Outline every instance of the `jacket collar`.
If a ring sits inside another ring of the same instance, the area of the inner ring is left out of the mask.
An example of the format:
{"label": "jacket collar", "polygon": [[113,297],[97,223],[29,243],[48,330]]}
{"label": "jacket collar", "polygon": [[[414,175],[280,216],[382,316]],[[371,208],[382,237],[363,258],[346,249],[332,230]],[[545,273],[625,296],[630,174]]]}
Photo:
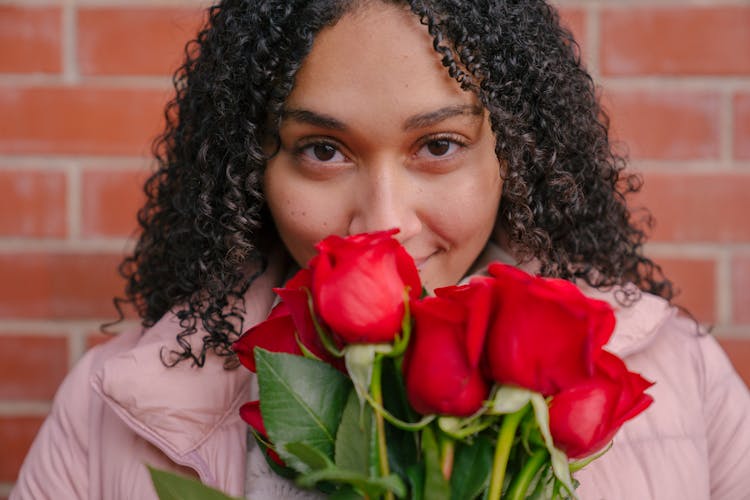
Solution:
{"label": "jacket collar", "polygon": [[[176,463],[192,465],[186,457],[196,450],[215,429],[230,420],[239,420],[239,406],[248,400],[252,375],[245,369],[225,370],[223,366],[224,359],[208,352],[203,368],[184,361],[169,369],[162,363],[161,352],[180,350],[175,337],[182,329],[174,313],[170,312],[142,335],[133,347],[110,358],[92,378],[94,388],[122,420],[139,435],[162,450]],[[246,293],[242,327],[246,328],[265,319],[273,301],[272,287],[277,286],[283,276],[283,263],[278,259],[269,263],[267,270],[256,279]],[[198,331],[186,338],[195,351],[199,351],[205,331],[198,325]]]}

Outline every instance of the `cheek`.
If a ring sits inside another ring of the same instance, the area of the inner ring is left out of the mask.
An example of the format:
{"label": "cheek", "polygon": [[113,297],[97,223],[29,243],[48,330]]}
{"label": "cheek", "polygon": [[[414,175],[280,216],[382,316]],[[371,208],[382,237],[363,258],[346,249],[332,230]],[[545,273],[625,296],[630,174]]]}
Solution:
{"label": "cheek", "polygon": [[484,227],[490,231],[494,227],[498,212],[502,192],[503,182],[501,175],[501,166],[492,152],[487,160],[480,167],[480,174],[474,178],[475,182],[467,188],[467,193],[463,200],[465,207],[462,213],[469,214],[476,220],[475,224],[480,227]]}
{"label": "cheek", "polygon": [[333,233],[342,234],[340,218],[340,204],[331,203],[332,197],[323,195],[309,185],[297,182],[293,175],[288,175],[281,169],[276,170],[269,168],[265,177],[264,190],[269,209],[280,237],[294,259],[303,267],[315,253],[314,245],[326,236]]}
{"label": "cheek", "polygon": [[494,172],[488,175],[475,171],[473,175],[461,182],[452,182],[451,193],[444,195],[438,204],[432,203],[433,210],[427,215],[430,219],[429,226],[433,233],[437,234],[446,246],[447,252],[440,255],[423,270],[422,277],[425,287],[430,291],[436,287],[453,285],[465,275],[485,247],[492,234],[496,221],[502,188],[502,181],[497,170],[484,170],[485,173]]}
{"label": "cheek", "polygon": [[[496,166],[489,164],[480,169],[471,176],[453,180],[450,184],[450,192],[431,203],[433,220],[436,227],[446,239],[450,240],[454,245],[463,246],[478,239],[484,239],[489,233],[494,225],[497,216],[502,187],[502,182]],[[481,243],[482,248],[486,242],[486,240]]]}

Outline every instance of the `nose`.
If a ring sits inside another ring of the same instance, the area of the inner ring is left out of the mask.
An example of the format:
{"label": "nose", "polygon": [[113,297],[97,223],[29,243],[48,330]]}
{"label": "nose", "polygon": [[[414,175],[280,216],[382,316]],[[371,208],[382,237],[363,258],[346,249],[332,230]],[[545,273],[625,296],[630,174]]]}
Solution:
{"label": "nose", "polygon": [[380,231],[398,227],[399,231],[395,236],[402,244],[422,230],[422,224],[418,208],[418,191],[410,182],[407,175],[402,172],[403,167],[391,163],[370,166],[359,171],[355,193],[355,208],[352,214],[349,230],[351,234]]}

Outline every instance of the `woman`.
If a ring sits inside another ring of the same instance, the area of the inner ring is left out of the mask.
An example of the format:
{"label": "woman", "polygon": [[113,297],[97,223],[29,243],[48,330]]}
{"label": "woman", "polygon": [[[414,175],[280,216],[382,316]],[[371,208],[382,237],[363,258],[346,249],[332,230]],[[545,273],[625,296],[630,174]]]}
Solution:
{"label": "woman", "polygon": [[145,185],[149,200],[138,215],[143,231],[135,251],[123,264],[128,300],[137,306],[145,329],[127,332],[87,354],[62,385],[51,414],[32,447],[11,498],[154,498],[144,463],[190,474],[231,494],[259,498],[307,496],[269,472],[238,416],[238,405],[253,398],[253,382],[246,371],[238,370],[229,346],[243,330],[264,319],[274,299],[270,289],[312,255],[314,243],[329,234],[348,234],[399,227],[398,237],[416,261],[427,290],[459,281],[492,260],[505,260],[545,275],[574,280],[586,293],[610,301],[617,309],[618,327],[608,348],[626,359],[630,368],[655,381],[653,407],[621,430],[611,451],[579,474],[581,498],[742,498],[750,489],[745,471],[750,467],[750,396],[714,340],[670,307],[671,284],[641,252],[645,232],[634,224],[623,197],[639,188],[638,180],[623,172],[624,160],[610,150],[607,123],[570,33],[560,27],[556,12],[542,1],[453,2],[449,1],[227,1],[212,8],[207,27],[200,33],[176,79],[177,96],[167,109],[168,125],[156,148],[160,167]]}

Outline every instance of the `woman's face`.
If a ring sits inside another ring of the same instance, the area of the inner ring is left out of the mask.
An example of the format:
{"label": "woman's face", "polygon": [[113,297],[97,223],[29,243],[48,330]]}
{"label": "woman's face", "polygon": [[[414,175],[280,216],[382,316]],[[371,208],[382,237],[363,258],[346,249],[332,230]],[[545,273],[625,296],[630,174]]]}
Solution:
{"label": "woman's face", "polygon": [[397,228],[401,229],[397,237],[415,260],[427,290],[456,283],[467,271],[489,239],[494,226],[502,189],[500,166],[494,152],[495,139],[486,114],[473,93],[463,91],[442,66],[425,27],[406,9],[371,1],[364,6],[342,17],[337,24],[320,32],[297,75],[295,86],[287,101],[280,129],[281,150],[268,162],[264,180],[264,192],[280,237],[295,260],[303,267],[315,253],[314,244],[330,234],[344,235]]}

